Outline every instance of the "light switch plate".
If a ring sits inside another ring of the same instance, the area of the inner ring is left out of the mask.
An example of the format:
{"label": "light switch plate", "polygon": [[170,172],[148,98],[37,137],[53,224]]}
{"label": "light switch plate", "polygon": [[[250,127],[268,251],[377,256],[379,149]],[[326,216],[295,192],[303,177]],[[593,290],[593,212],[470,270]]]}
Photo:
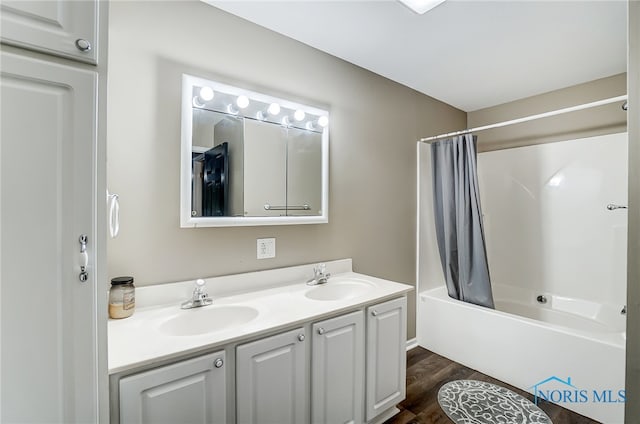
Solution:
{"label": "light switch plate", "polygon": [[261,239],[257,239],[257,259],[261,259],[274,258],[276,255],[276,251],[275,238],[265,238]]}

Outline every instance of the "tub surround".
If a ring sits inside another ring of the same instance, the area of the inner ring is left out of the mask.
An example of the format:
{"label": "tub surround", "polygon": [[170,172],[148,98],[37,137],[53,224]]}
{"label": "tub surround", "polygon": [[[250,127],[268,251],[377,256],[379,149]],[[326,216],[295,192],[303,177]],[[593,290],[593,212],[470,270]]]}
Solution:
{"label": "tub surround", "polygon": [[[417,308],[417,337],[418,345],[534,394],[538,383],[556,377],[542,387],[552,394],[549,400],[586,416],[605,422],[622,422],[624,409],[625,317],[622,313],[625,304],[627,209],[609,210],[608,203],[627,205],[627,134],[619,133],[554,143],[481,153],[478,157],[478,176],[480,183],[487,251],[496,307],[492,310],[458,302],[448,297],[444,285],[435,236],[431,190],[431,166],[428,146],[418,145],[419,180]],[[560,395],[566,389],[570,395]]]}
{"label": "tub surround", "polygon": [[[137,288],[136,297],[137,309],[133,316],[124,320],[109,320],[109,374],[120,373],[154,363],[178,358],[195,352],[208,350],[242,340],[256,337],[305,322],[317,320],[359,308],[368,304],[405,295],[414,288],[410,286],[353,272],[351,258],[326,263],[328,272],[332,274],[326,286],[310,286],[304,283],[313,275],[313,264],[272,270],[205,279],[207,292],[214,300],[213,307],[236,305],[257,309],[259,315],[249,322],[211,333],[187,336],[167,335],[158,328],[168,320],[181,314],[197,313],[209,307],[186,310],[180,310],[180,303],[190,298],[195,282],[189,281]],[[352,280],[367,288],[339,300],[315,300],[305,296],[309,291]]]}

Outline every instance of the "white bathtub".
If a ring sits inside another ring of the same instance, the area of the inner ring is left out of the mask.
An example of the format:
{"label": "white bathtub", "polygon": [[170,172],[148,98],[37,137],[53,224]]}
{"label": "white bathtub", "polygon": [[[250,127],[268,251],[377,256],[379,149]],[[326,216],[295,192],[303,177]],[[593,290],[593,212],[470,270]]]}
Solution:
{"label": "white bathtub", "polygon": [[[418,303],[417,336],[419,345],[471,368],[559,404],[564,407],[604,423],[622,423],[624,415],[623,397],[625,364],[625,316],[621,314],[622,305],[609,305],[562,297],[547,293],[534,293],[517,287],[494,285],[493,290],[497,310],[493,310],[465,303],[449,298],[444,286],[420,293]],[[541,305],[535,298],[543,294],[548,301]],[[535,385],[549,379],[545,384]]]}

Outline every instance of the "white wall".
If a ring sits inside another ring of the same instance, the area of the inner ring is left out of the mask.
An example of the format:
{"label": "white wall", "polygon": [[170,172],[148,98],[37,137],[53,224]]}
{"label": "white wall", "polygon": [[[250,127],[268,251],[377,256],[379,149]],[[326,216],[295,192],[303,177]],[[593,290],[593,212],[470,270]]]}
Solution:
{"label": "white wall", "polygon": [[627,133],[621,133],[575,140],[482,153],[478,155],[478,168],[490,271],[493,283],[516,285],[555,294],[623,305],[626,298],[626,271],[627,209],[608,211],[605,206],[610,203],[627,205]]}

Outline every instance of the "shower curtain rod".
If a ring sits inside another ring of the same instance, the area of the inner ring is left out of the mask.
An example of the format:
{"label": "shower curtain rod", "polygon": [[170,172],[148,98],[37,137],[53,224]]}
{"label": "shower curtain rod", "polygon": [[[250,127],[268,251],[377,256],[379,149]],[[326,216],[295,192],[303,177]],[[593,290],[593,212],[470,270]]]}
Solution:
{"label": "shower curtain rod", "polygon": [[423,138],[418,141],[423,142],[428,142],[443,138],[451,137],[490,129],[497,128],[530,121],[576,111],[604,105],[620,101],[627,100],[627,94],[619,96],[574,106],[529,116],[506,121],[454,132]]}

